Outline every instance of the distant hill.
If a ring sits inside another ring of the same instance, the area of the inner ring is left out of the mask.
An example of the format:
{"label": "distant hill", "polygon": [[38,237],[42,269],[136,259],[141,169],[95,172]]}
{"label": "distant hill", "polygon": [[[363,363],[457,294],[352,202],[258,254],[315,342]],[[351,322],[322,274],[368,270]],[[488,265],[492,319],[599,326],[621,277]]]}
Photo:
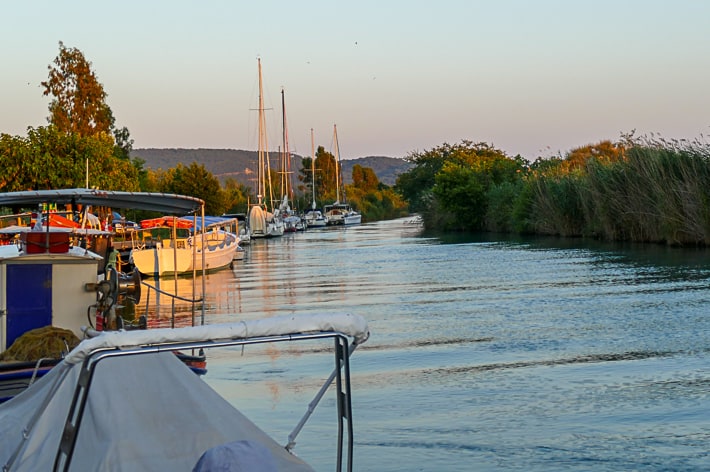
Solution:
{"label": "distant hill", "polygon": [[[229,176],[243,184],[252,187],[255,175],[258,156],[256,151],[252,151],[228,149],[166,149],[144,148],[132,150],[131,157],[145,160],[145,167],[155,170],[160,169],[166,170],[175,166],[179,163],[188,166],[193,162],[204,165],[205,168],[222,181]],[[341,160],[342,170],[345,182],[350,183],[352,179],[352,167],[357,164],[373,169],[379,180],[386,185],[394,185],[398,175],[410,169],[412,164],[401,159],[381,156],[370,156],[355,159]],[[294,155],[293,163],[295,173],[300,171],[302,160],[301,156]],[[278,163],[278,155],[275,151],[270,154],[271,164],[274,169]]]}

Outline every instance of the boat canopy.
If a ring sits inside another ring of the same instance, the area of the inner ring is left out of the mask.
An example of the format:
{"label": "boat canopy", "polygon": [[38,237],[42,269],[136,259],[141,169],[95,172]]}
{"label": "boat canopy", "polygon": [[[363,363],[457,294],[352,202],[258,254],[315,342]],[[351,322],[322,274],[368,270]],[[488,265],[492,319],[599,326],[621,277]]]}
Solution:
{"label": "boat canopy", "polygon": [[[41,233],[66,233],[71,235],[84,236],[108,236],[114,233],[113,232],[89,228],[78,228],[56,227],[50,227],[42,230]],[[25,226],[12,225],[4,228],[0,228],[0,234],[20,234],[34,232],[33,227]]]}
{"label": "boat canopy", "polygon": [[229,340],[321,332],[337,332],[353,338],[355,344],[363,344],[369,336],[368,324],[362,316],[354,314],[304,314],[302,315],[283,316],[243,321],[236,323],[230,323],[185,327],[179,329],[167,328],[159,328],[147,330],[117,331],[104,331],[99,335],[83,341],[65,357],[65,361],[70,364],[82,362],[92,351],[107,348],[122,348],[145,345],[157,345],[171,343],[187,343],[191,342]]}
{"label": "boat canopy", "polygon": [[[159,352],[146,355],[134,355],[104,358],[92,376],[90,390],[77,431],[68,469],[54,467],[64,442],[63,437],[77,387],[82,379],[82,364],[60,363],[24,392],[0,406],[0,467],[4,470],[23,472],[58,470],[81,471],[115,470],[122,471],[167,471],[190,472],[204,453],[228,444],[240,443],[267,453],[274,470],[313,471],[311,467],[289,452],[222,397],[170,352]],[[246,457],[233,467],[245,465]],[[257,470],[246,467],[232,470]]]}
{"label": "boat canopy", "polygon": [[[217,227],[234,224],[238,222],[238,219],[235,217],[211,216],[204,216],[204,228],[209,229],[212,227]],[[202,231],[202,218],[200,217],[196,219],[196,231]],[[192,226],[193,221],[192,217],[184,217],[179,220],[189,221],[190,226]]]}
{"label": "boat canopy", "polygon": [[[259,460],[263,470],[267,462],[274,467],[268,470],[309,471],[313,469],[271,438],[182,363],[172,351],[181,344],[200,341],[228,345],[228,341],[282,338],[288,335],[330,333],[354,337],[353,345],[364,342],[369,335],[367,323],[361,316],[349,314],[307,314],[248,320],[238,323],[207,325],[195,327],[106,332],[81,342],[61,363],[19,395],[0,406],[0,465],[3,470],[21,471],[50,470],[66,455],[68,470],[165,470],[191,472],[198,461],[237,450],[247,454],[239,458],[238,470],[253,470],[254,460]],[[148,345],[142,356],[131,348]],[[74,401],[84,402],[77,417]]]}
{"label": "boat canopy", "polygon": [[192,219],[184,218],[179,218],[168,216],[164,216],[162,217],[148,219],[140,221],[140,227],[144,229],[148,229],[166,227],[172,228],[173,226],[179,229],[187,229],[191,228],[193,224]]}
{"label": "boat canopy", "polygon": [[77,188],[73,189],[45,190],[0,193],[0,207],[19,207],[30,208],[45,203],[70,204],[77,204],[118,208],[125,208],[141,210],[151,210],[167,214],[190,214],[199,210],[205,204],[203,200],[195,197],[173,194],[145,192],[129,192]]}

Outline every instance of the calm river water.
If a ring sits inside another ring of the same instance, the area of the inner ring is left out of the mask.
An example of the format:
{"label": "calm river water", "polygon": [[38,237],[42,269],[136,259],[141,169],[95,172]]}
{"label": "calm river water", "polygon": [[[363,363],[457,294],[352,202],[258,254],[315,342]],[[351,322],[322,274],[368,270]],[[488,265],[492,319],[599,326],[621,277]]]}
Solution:
{"label": "calm river water", "polygon": [[[556,239],[472,240],[425,237],[410,218],[338,229],[313,231],[252,243],[243,262],[208,277],[206,323],[310,312],[351,312],[366,316],[372,333],[369,341],[355,352],[351,361],[354,389],[355,471],[469,471],[474,470],[575,471],[626,470],[653,471],[710,470],[710,251],[598,244]],[[236,365],[219,356],[209,360],[207,380],[283,444],[331,367],[332,358],[315,349],[302,351],[287,344],[241,351]],[[296,452],[319,470],[333,470],[334,400],[329,393],[299,437]],[[240,388],[226,386],[231,378],[240,380]]]}

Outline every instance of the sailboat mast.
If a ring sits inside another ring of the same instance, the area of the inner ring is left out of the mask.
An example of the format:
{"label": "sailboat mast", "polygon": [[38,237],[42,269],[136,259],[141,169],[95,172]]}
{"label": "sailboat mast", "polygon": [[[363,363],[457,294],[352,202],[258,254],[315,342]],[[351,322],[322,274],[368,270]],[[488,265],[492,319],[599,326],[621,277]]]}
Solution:
{"label": "sailboat mast", "polygon": [[339,150],[338,142],[337,137],[337,127],[334,123],[334,137],[335,163],[336,185],[336,202],[340,202],[340,180],[341,178],[340,173]]}
{"label": "sailboat mast", "polygon": [[259,97],[258,114],[259,112],[259,123],[258,127],[259,131],[258,152],[258,169],[257,176],[258,182],[257,197],[258,205],[261,206],[265,195],[265,178],[264,174],[265,168],[265,155],[264,155],[266,147],[265,122],[264,111],[263,92],[262,75],[261,62],[259,57],[258,59],[258,75]]}
{"label": "sailboat mast", "polygon": [[315,160],[314,139],[314,135],[313,128],[311,128],[311,138],[312,158],[311,162],[312,172],[312,199],[313,197],[312,205],[312,209],[315,210],[316,208],[316,202],[315,189],[316,191],[315,182]]}
{"label": "sailboat mast", "polygon": [[293,200],[292,196],[291,173],[291,156],[288,143],[288,131],[285,106],[285,98],[283,87],[281,91],[282,99],[282,121],[283,131],[282,135],[283,145],[283,151],[281,165],[282,178],[281,179],[281,186],[283,195],[287,197],[289,201]]}

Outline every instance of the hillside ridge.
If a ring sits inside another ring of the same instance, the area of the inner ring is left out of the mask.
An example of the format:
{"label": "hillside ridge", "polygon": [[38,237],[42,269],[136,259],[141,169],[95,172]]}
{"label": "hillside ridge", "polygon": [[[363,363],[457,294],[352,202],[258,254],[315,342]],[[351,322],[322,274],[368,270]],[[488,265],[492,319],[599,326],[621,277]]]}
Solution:
{"label": "hillside ridge", "polygon": [[[154,170],[162,169],[166,170],[176,166],[179,162],[188,167],[193,161],[202,165],[216,177],[222,181],[230,177],[249,187],[253,187],[253,179],[256,172],[256,164],[258,160],[258,155],[256,151],[252,151],[232,149],[214,149],[150,148],[132,149],[131,158],[139,158],[145,161],[145,167]],[[357,164],[373,169],[380,182],[391,186],[395,184],[397,176],[411,168],[412,164],[402,159],[383,156],[369,156],[353,159],[341,160],[343,177],[346,183],[350,183],[352,179],[352,167]],[[293,159],[294,172],[298,173],[302,166],[302,156],[294,154]],[[278,164],[278,152],[269,152],[272,169]]]}

